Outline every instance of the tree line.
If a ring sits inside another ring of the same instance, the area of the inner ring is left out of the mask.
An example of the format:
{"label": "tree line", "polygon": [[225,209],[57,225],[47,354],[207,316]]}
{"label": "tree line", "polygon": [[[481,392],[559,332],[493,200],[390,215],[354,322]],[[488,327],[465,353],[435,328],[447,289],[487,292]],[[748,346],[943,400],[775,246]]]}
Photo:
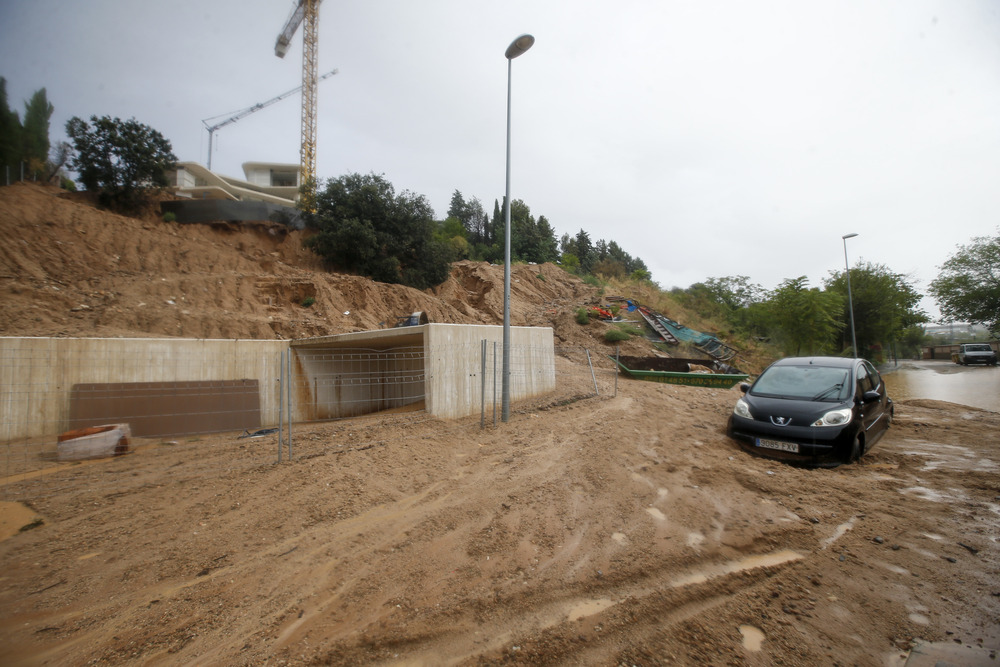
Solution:
{"label": "tree line", "polygon": [[[511,236],[511,261],[532,263],[559,262],[568,271],[584,276],[598,275],[607,278],[625,278],[639,271],[638,278],[650,279],[650,274],[646,265],[640,258],[631,256],[614,241],[599,240],[593,244],[588,233],[582,229],[573,237],[566,233],[557,239],[555,230],[543,214],[535,219],[529,207],[523,200],[513,199],[510,206]],[[504,240],[505,222],[501,200],[494,200],[493,215],[488,217],[479,198],[466,199],[460,191],[454,190],[446,218],[440,225],[439,236],[450,244],[457,259],[469,259],[496,263],[504,260]]]}
{"label": "tree line", "polygon": [[[400,283],[420,288],[437,285],[447,277],[451,262],[464,259],[497,263],[504,261],[505,220],[500,199],[494,201],[493,214],[489,216],[478,198],[466,199],[459,190],[454,192],[445,220],[437,220],[426,197],[407,191],[398,194],[382,174],[353,174],[330,180],[315,194],[315,212],[306,215],[306,224],[315,231],[306,244],[334,267],[385,282]],[[543,214],[536,218],[523,200],[515,199],[510,204],[511,242],[511,261],[531,263],[560,262],[565,269],[582,276],[651,278],[644,261],[628,254],[615,241],[591,243],[589,234],[581,229],[573,238],[566,234],[557,239],[555,230]]]}
{"label": "tree line", "polygon": [[73,116],[66,124],[65,130],[72,143],[61,141],[52,147],[49,136],[50,120],[55,108],[48,100],[45,87],[37,90],[25,104],[24,119],[9,107],[5,78],[0,77],[0,167],[17,171],[4,177],[10,180],[23,179],[55,183],[66,189],[75,190],[75,184],[66,173],[66,169],[74,170],[85,189],[97,193],[102,204],[123,212],[133,211],[142,206],[150,193],[167,186],[166,172],[174,167],[176,160],[170,142],[157,131],[133,119],[123,121],[119,118],[91,116],[89,122]]}
{"label": "tree line", "polygon": [[786,354],[797,356],[807,355],[852,354],[854,345],[850,326],[852,302],[858,355],[870,359],[891,353],[909,355],[919,351],[925,334],[922,325],[929,319],[919,306],[921,295],[906,276],[894,272],[885,265],[862,261],[850,269],[851,294],[848,298],[847,271],[832,271],[821,287],[810,286],[805,276],[787,279],[772,290],[766,290],[745,276],[714,277],[673,293],[676,299],[702,316],[727,323],[733,333],[769,342]]}

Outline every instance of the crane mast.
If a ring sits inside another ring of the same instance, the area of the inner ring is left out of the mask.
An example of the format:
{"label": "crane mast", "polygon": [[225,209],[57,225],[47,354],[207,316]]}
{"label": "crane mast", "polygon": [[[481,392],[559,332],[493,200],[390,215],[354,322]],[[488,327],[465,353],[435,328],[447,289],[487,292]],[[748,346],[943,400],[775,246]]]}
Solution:
{"label": "crane mast", "polygon": [[303,23],[302,98],[301,123],[300,175],[303,209],[311,211],[315,210],[315,194],[316,180],[315,165],[316,143],[316,90],[318,66],[318,17],[320,0],[297,0],[297,4],[278,37],[275,47],[275,55],[283,58],[299,25]]}

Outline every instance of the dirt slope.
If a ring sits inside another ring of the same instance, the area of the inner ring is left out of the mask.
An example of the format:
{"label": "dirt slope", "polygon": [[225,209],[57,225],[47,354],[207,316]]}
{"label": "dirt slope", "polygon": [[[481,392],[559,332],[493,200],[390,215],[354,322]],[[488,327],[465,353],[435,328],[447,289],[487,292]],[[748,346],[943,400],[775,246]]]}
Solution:
{"label": "dirt slope", "polygon": [[[0,291],[4,307],[0,315],[0,335],[115,337],[158,336],[198,338],[295,338],[380,328],[394,324],[397,318],[422,309],[433,322],[500,324],[503,316],[503,267],[471,262],[456,263],[450,279],[434,290],[422,291],[324,271],[318,258],[302,247],[302,232],[289,232],[281,225],[183,225],[118,216],[60,196],[60,190],[27,184],[0,188],[0,236],[7,240],[0,248]],[[512,271],[511,324],[550,326],[560,323],[558,315],[596,298],[596,289],[552,265],[535,266],[515,265]],[[300,305],[309,296],[316,300],[311,308]]]}
{"label": "dirt slope", "polygon": [[[232,434],[144,444],[128,456],[69,467],[35,480],[41,490],[23,506],[3,504],[0,527],[24,524],[0,542],[0,663],[7,665],[74,664],[141,665],[383,664],[388,665],[841,665],[996,664],[1000,639],[1000,414],[932,401],[902,401],[892,430],[861,463],[832,470],[804,470],[749,456],[724,435],[724,423],[739,393],[621,380],[615,397],[605,376],[601,396],[590,396],[591,375],[575,354],[559,354],[555,394],[516,405],[511,422],[480,430],[478,418],[444,422],[417,412],[295,426],[295,460],[275,465],[276,436],[241,441]],[[2,335],[285,337],[372,328],[416,309],[441,322],[500,322],[502,268],[463,262],[433,294],[323,272],[292,235],[272,229],[188,227],[114,217],[32,186],[0,188]],[[601,327],[573,323],[572,310],[595,292],[553,266],[515,267],[511,301],[514,324],[552,324],[562,344],[597,346]],[[318,301],[310,310],[297,305],[310,294]]]}

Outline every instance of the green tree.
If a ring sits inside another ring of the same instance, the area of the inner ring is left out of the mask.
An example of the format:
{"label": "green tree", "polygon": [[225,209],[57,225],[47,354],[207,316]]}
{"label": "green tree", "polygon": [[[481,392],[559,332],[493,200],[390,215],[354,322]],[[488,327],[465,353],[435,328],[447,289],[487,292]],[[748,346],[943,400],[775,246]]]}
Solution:
{"label": "green tree", "polygon": [[568,233],[564,233],[560,238],[559,243],[559,251],[561,255],[567,253],[575,254],[575,240],[570,237]]}
{"label": "green tree", "polygon": [[0,76],[0,168],[10,167],[13,175],[15,169],[21,160],[21,123],[17,113],[9,108],[6,86],[6,79]]}
{"label": "green tree", "polygon": [[437,223],[434,232],[434,238],[450,250],[449,262],[468,258],[470,250],[470,245],[468,241],[466,228],[458,218],[450,216],[443,221]]}
{"label": "green tree", "polygon": [[123,121],[118,118],[92,116],[89,123],[77,117],[71,118],[66,125],[66,131],[74,146],[75,154],[70,166],[79,174],[80,181],[87,190],[97,192],[102,203],[122,210],[133,210],[139,207],[150,193],[167,186],[166,172],[175,167],[177,159],[168,140],[157,131],[132,119]]}
{"label": "green tree", "polygon": [[456,189],[452,196],[447,214],[448,218],[454,218],[458,220],[464,225],[466,224],[467,216],[467,205],[461,192]]}
{"label": "green tree", "polygon": [[604,239],[600,239],[594,244],[595,258],[595,263],[601,262],[608,258],[609,254],[609,249],[608,244]]}
{"label": "green tree", "polygon": [[47,166],[50,148],[49,133],[50,118],[54,110],[53,105],[48,102],[45,88],[40,88],[25,105],[25,112],[20,135],[21,143],[21,158],[28,164],[29,170],[34,178],[45,180],[48,174]]}
{"label": "green tree", "polygon": [[6,80],[0,77],[0,166],[9,168],[20,177],[22,165],[25,169],[25,176],[37,180],[46,180],[55,170],[49,166],[49,122],[54,109],[48,101],[45,88],[38,89],[26,103],[23,122],[16,112],[12,111],[7,103]]}
{"label": "green tree", "polygon": [[[868,357],[876,350],[900,339],[904,331],[927,321],[927,315],[918,307],[921,296],[907,280],[906,276],[892,272],[887,266],[879,264],[860,262],[850,270],[852,298],[858,350],[857,355]],[[842,331],[842,349],[850,348],[850,308],[845,272],[831,272],[831,277],[823,281],[827,291],[838,294],[842,300],[842,313],[837,317],[846,325]]]}
{"label": "green tree", "polygon": [[1000,229],[995,237],[974,237],[968,245],[962,246],[940,267],[941,271],[938,277],[930,283],[928,292],[935,298],[942,313],[947,319],[981,324],[987,327],[992,336],[1000,338]]}
{"label": "green tree", "polygon": [[652,275],[648,269],[642,268],[634,269],[630,275],[631,279],[638,282],[647,281],[651,281]]}
{"label": "green tree", "polygon": [[528,205],[521,200],[513,200],[511,204],[511,250],[512,260],[536,263],[542,263],[555,260],[558,256],[554,231],[544,216],[540,216],[537,220],[531,213]]}
{"label": "green tree", "polygon": [[740,275],[717,278],[709,278],[705,283],[705,287],[715,300],[728,310],[733,311],[742,308],[746,308],[753,304],[764,300],[766,292],[759,284],[751,283],[748,276]]}
{"label": "green tree", "polygon": [[797,355],[806,354],[821,354],[829,352],[832,342],[843,325],[840,319],[843,305],[839,295],[807,286],[807,277],[784,280],[770,295],[766,308],[773,338],[779,343],[787,354]]}
{"label": "green tree", "polygon": [[55,146],[51,148],[48,168],[47,181],[58,175],[63,182],[63,186],[66,187],[66,181],[71,183],[62,168],[69,164],[73,154],[73,148],[67,141],[59,141]]}
{"label": "green tree", "polygon": [[556,237],[555,231],[545,216],[541,215],[537,220],[535,228],[535,260],[530,260],[539,263],[556,261],[559,257],[558,244]]}
{"label": "green tree", "polygon": [[596,260],[596,254],[588,233],[581,228],[574,239],[574,243],[575,253],[578,257],[580,261],[580,272],[584,274],[591,274]]}
{"label": "green tree", "polygon": [[305,242],[307,246],[329,263],[339,269],[363,275],[382,282],[399,283],[422,289],[439,284],[448,277],[451,249],[433,236],[436,228],[433,211],[425,197],[406,191],[398,195],[383,175],[353,173],[328,181],[324,189],[317,193],[317,211],[308,217],[308,225],[318,231]]}
{"label": "green tree", "polygon": [[579,269],[579,258],[574,254],[570,252],[563,252],[560,259],[560,263],[563,269],[571,273],[578,273]]}
{"label": "green tree", "polygon": [[710,278],[703,283],[692,285],[687,291],[692,292],[695,299],[697,312],[707,317],[711,317],[710,308],[697,305],[698,298],[711,301],[720,308],[722,317],[735,329],[750,334],[766,334],[766,319],[764,311],[760,306],[765,301],[767,294],[763,287],[755,283],[751,283],[749,277],[741,275],[716,278]]}
{"label": "green tree", "polygon": [[597,262],[593,268],[594,273],[607,279],[614,278],[624,278],[626,274],[625,265],[614,260],[609,257]]}
{"label": "green tree", "polygon": [[495,241],[491,237],[490,220],[484,209],[480,200],[474,197],[466,203],[466,219],[462,221],[465,224],[468,236],[474,243],[481,243],[486,244]]}

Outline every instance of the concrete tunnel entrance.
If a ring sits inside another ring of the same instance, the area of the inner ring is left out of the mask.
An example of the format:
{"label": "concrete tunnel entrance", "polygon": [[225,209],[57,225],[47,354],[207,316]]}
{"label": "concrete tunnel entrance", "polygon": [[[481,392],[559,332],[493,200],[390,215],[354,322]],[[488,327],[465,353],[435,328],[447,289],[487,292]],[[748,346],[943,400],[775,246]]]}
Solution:
{"label": "concrete tunnel entrance", "polygon": [[[427,324],[290,341],[293,369],[294,404],[292,408],[296,419],[311,420],[335,419],[397,409],[422,409],[439,417],[456,418],[478,413],[484,396],[492,393],[501,365],[493,359],[502,338],[502,326],[443,324]],[[555,388],[554,339],[552,328],[528,327],[511,327],[511,400],[517,400],[549,392]]]}

